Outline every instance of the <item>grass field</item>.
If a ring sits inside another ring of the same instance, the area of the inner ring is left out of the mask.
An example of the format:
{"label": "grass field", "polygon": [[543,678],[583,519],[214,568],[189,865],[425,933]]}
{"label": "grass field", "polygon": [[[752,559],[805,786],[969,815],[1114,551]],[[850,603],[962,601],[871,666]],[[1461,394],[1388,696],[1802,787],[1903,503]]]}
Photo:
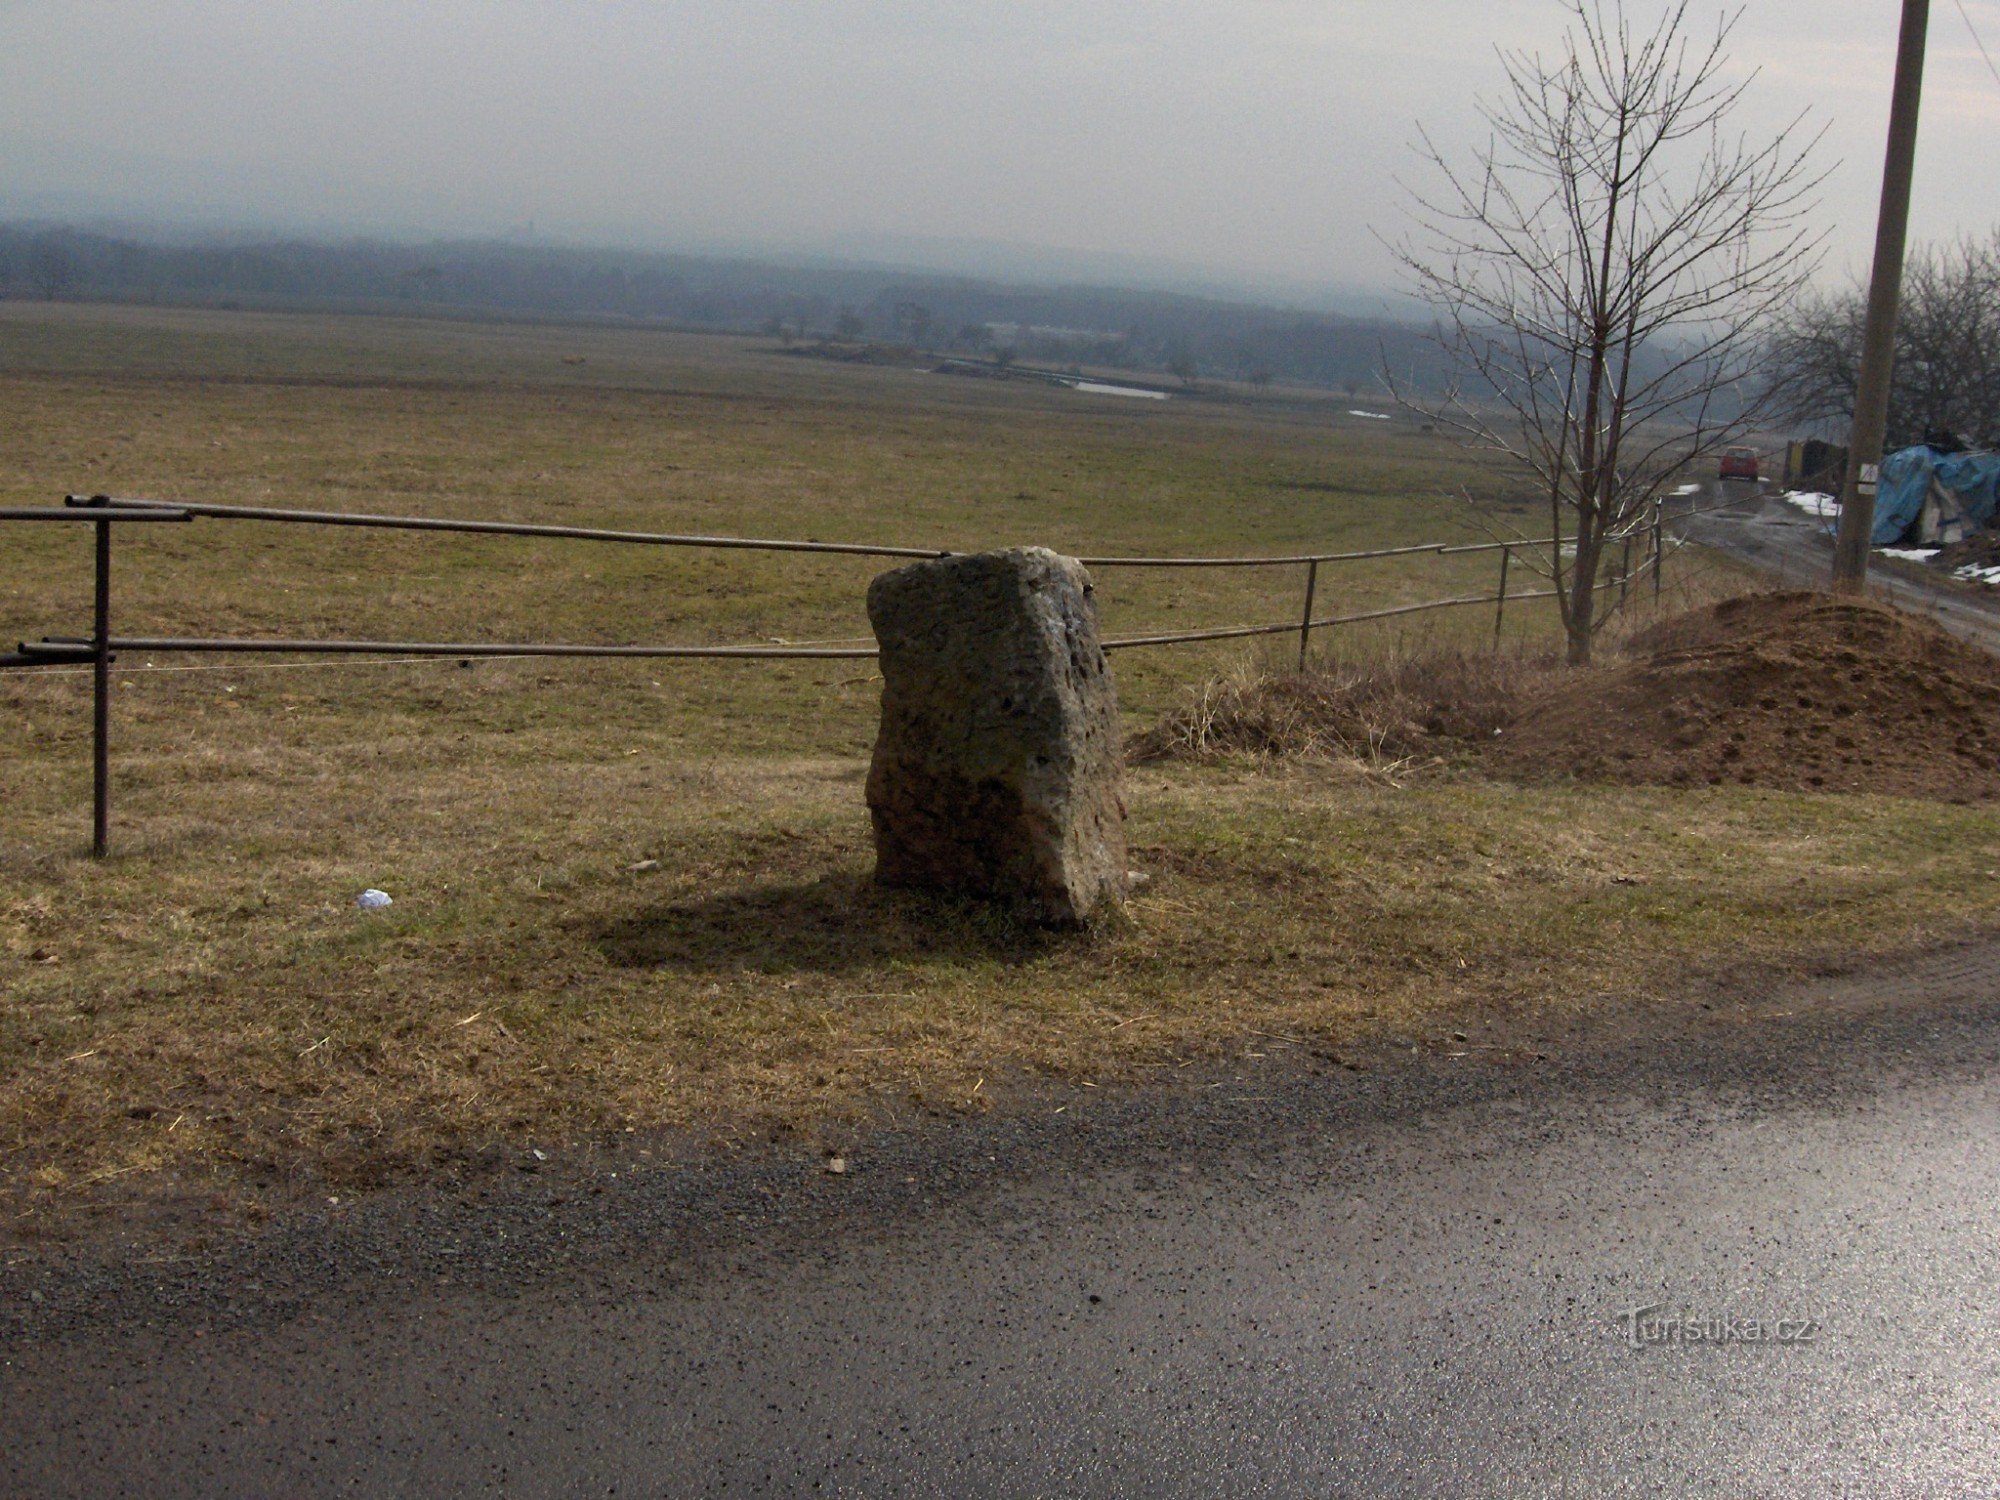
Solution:
{"label": "grass field", "polygon": [[[0,304],[0,391],[21,432],[0,473],[9,502],[45,501],[67,487],[199,499],[972,549],[1032,541],[1072,552],[1279,552],[1481,537],[1450,492],[1493,493],[1495,480],[1450,446],[1406,428],[1344,417],[1338,405],[1154,403],[791,358],[744,340],[551,328],[154,312],[104,313]],[[867,637],[860,595],[880,561],[344,532],[248,530],[210,523],[185,534],[138,537],[120,576],[120,609],[135,631],[313,630],[374,636],[733,642]],[[1289,619],[1297,613],[1303,571],[1109,572],[1099,581],[1112,633]],[[1497,563],[1483,556],[1351,566],[1323,580],[1323,612],[1491,590]],[[75,628],[88,601],[87,552],[75,536],[28,538],[38,577],[29,593],[9,578],[0,629]],[[1135,711],[1148,715],[1191,671],[1182,653],[1128,658],[1122,684]],[[770,675],[731,670],[717,712],[748,704],[753,731],[798,698],[790,688],[763,698]],[[1518,615],[1519,630],[1547,624],[1545,609]],[[1444,628],[1487,629],[1470,613]]]}
{"label": "grass field", "polygon": [[[1077,939],[1020,932],[977,911],[872,891],[861,785],[877,690],[867,663],[292,663],[126,659],[116,679],[114,859],[82,858],[88,832],[88,677],[72,672],[0,675],[0,1207],[17,1233],[125,1187],[212,1185],[240,1206],[267,1189],[386,1180],[495,1145],[545,1147],[651,1127],[832,1129],[882,1110],[983,1107],[1023,1070],[1090,1083],[1241,1046],[1257,1037],[1425,1036],[1608,1002],[1676,967],[1896,947],[1991,919],[1994,812],[1883,799],[1500,786],[1464,770],[1393,776],[1363,767],[1140,766],[1130,784],[1136,863],[1155,877],[1126,921]],[[1037,542],[1074,552],[1239,553],[1477,538],[1456,493],[1506,501],[1508,480],[1408,425],[1351,419],[1330,399],[1145,402],[787,357],[761,342],[631,330],[0,304],[0,504],[48,504],[65,491],[951,547]],[[127,532],[118,559],[119,632],[721,643],[864,639],[868,561],[202,523]],[[1300,576],[1216,571],[1100,575],[1111,633],[1291,618]],[[88,541],[82,529],[14,527],[0,534],[0,641],[87,629]],[[1323,608],[1355,610],[1491,587],[1485,556],[1370,564],[1321,575]],[[1292,645],[1125,652],[1116,663],[1129,722],[1148,724],[1204,681]],[[1333,651],[1486,640],[1492,615],[1477,609],[1338,634]],[[1547,604],[1510,613],[1509,650],[1554,639]],[[366,885],[397,896],[388,913],[352,910]]]}

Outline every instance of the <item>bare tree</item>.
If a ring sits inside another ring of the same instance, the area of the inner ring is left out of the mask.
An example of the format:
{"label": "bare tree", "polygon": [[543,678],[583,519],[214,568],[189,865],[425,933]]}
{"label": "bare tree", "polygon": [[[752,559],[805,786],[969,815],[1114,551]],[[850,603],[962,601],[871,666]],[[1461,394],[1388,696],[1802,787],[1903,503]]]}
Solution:
{"label": "bare tree", "polygon": [[1645,524],[1666,484],[1690,462],[1738,437],[1757,420],[1762,383],[1753,379],[1766,328],[1797,296],[1820,259],[1820,235],[1805,222],[1815,186],[1801,118],[1768,139],[1733,133],[1727,123],[1748,82],[1731,76],[1729,44],[1739,12],[1720,16],[1712,33],[1693,34],[1687,0],[1668,5],[1650,26],[1634,25],[1623,0],[1565,0],[1571,20],[1558,53],[1503,52],[1507,88],[1480,108],[1489,139],[1458,166],[1424,133],[1418,145],[1430,185],[1409,190],[1412,229],[1394,249],[1408,277],[1435,314],[1435,338],[1453,372],[1448,390],[1429,398],[1391,382],[1403,404],[1526,470],[1547,502],[1555,536],[1573,543],[1573,559],[1557,546],[1551,565],[1572,663],[1586,663],[1614,596],[1597,588],[1606,546]]}
{"label": "bare tree", "polygon": [[[1887,430],[1890,447],[1904,446],[1941,432],[1961,436],[1985,447],[2000,444],[2000,231],[1983,241],[1967,240],[1917,251],[1906,264],[1896,331],[1894,368]],[[1788,417],[1845,431],[1852,421],[1865,314],[1865,290],[1849,289],[1836,293],[1816,293],[1801,299],[1778,324],[1768,354],[1773,398]]]}
{"label": "bare tree", "polygon": [[31,245],[28,257],[28,273],[31,284],[43,299],[53,301],[62,299],[72,293],[77,281],[77,262],[70,236],[59,230],[51,230],[38,236]]}

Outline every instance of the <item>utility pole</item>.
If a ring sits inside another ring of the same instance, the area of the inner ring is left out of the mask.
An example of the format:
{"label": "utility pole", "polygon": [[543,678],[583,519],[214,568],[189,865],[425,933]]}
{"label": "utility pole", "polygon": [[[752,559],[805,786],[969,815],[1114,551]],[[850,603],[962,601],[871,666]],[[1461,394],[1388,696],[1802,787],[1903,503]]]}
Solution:
{"label": "utility pole", "polygon": [[1867,308],[1864,344],[1833,565],[1833,586],[1837,592],[1858,593],[1864,589],[1887,417],[1919,110],[1929,6],[1929,0],[1904,0],[1876,241]]}

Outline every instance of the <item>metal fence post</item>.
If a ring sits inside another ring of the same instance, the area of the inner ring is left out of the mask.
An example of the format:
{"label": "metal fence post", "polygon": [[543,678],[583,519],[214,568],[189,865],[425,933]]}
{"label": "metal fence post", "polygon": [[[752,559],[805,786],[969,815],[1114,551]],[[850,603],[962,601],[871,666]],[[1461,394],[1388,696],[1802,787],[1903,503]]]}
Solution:
{"label": "metal fence post", "polygon": [[1511,548],[1502,546],[1500,553],[1501,562],[1497,597],[1494,633],[1494,650],[1499,650],[1501,645]]}
{"label": "metal fence post", "polygon": [[1299,670],[1302,675],[1306,671],[1316,590],[1318,560],[1309,560],[1304,601],[1304,607],[1300,631],[1299,658]]}
{"label": "metal fence post", "polygon": [[[110,632],[112,521],[99,519],[94,524],[96,538],[93,649],[94,708],[93,779],[93,857],[101,859],[108,854]],[[93,497],[92,505],[109,504],[105,497]]]}

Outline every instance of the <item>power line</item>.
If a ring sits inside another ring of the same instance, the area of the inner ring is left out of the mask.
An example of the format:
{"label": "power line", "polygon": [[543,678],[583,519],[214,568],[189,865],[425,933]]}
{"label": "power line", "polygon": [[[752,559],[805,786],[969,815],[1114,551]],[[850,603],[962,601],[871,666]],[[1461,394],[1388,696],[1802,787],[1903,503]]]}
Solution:
{"label": "power line", "polygon": [[1965,5],[1963,0],[1954,1],[1982,57],[1997,83],[2000,83],[2000,71],[1979,34]]}

